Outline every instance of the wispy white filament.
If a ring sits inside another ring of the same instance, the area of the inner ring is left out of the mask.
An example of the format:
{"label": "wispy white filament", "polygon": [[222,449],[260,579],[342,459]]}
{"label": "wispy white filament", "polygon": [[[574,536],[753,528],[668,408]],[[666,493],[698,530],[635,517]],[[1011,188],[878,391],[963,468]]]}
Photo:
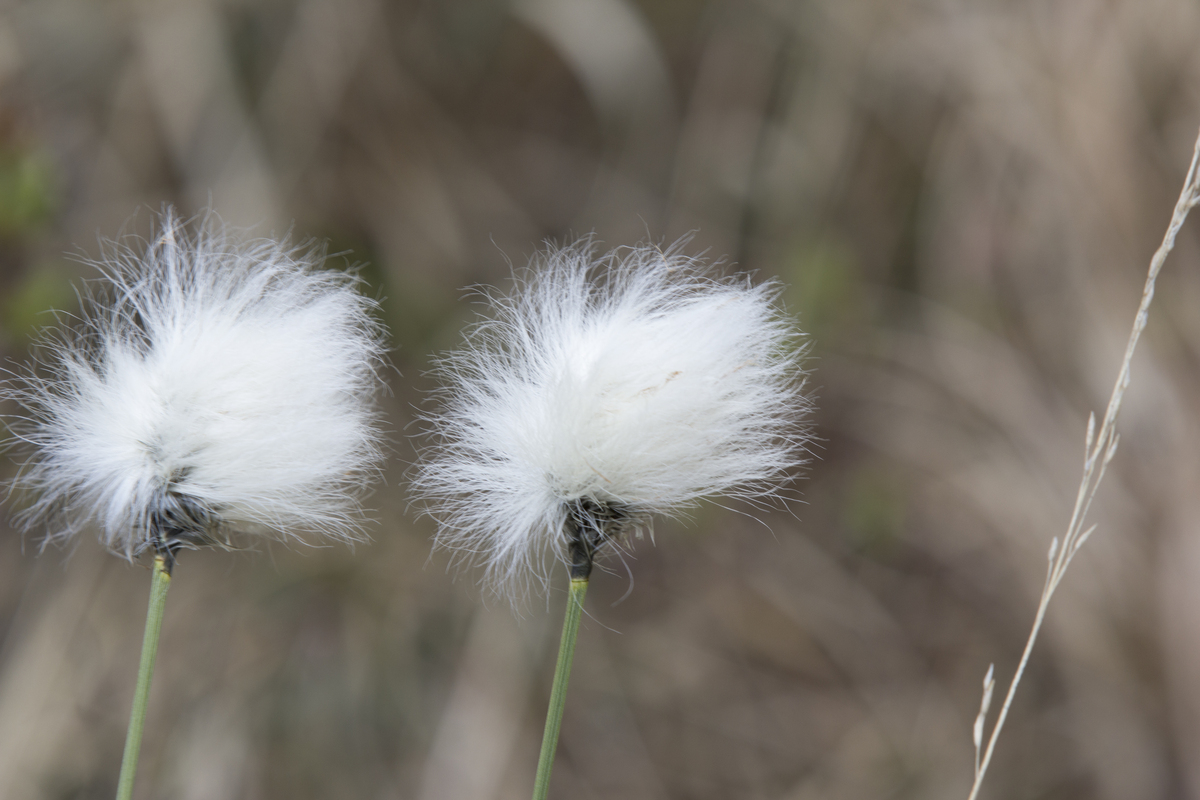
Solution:
{"label": "wispy white filament", "polygon": [[292,249],[270,239],[235,244],[211,218],[191,234],[168,213],[159,235],[140,252],[114,244],[99,264],[105,275],[76,324],[46,334],[38,350],[42,368],[8,390],[24,411],[10,426],[32,449],[15,485],[36,498],[22,518],[28,527],[47,526],[50,538],[68,537],[87,524],[96,524],[107,547],[130,557],[172,535],[178,545],[224,539],[234,532],[270,529],[287,536],[313,532],[347,539],[356,535],[359,490],[382,456],[374,402],[382,354],[381,333],[372,316],[375,303],[358,292],[354,276],[320,268],[320,252]]}
{"label": "wispy white filament", "polygon": [[597,258],[588,242],[544,253],[518,280],[511,295],[489,297],[493,314],[468,332],[464,346],[438,362],[444,389],[441,409],[429,418],[435,439],[416,473],[415,486],[440,524],[439,541],[486,565],[489,581],[507,591],[545,580],[548,564],[565,558],[569,535],[564,527],[574,506],[613,514],[624,529],[641,529],[655,513],[674,514],[710,494],[759,499],[776,493],[781,482],[805,459],[800,333],[777,306],[777,284],[752,285],[745,275],[725,280],[678,251],[646,246],[620,249]]}

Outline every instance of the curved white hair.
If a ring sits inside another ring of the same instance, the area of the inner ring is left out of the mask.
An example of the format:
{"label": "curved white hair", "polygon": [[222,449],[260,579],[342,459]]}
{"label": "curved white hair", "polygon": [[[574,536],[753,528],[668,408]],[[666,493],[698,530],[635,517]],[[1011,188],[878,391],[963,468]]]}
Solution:
{"label": "curved white hair", "polygon": [[105,275],[84,302],[80,320],[44,334],[36,351],[42,367],[6,390],[23,411],[9,426],[32,450],[14,485],[36,498],[19,518],[27,528],[46,526],[50,540],[67,538],[87,524],[96,524],[107,547],[130,558],[149,547],[180,546],[223,540],[236,531],[268,529],[289,536],[312,532],[345,539],[359,536],[359,496],[368,475],[377,470],[383,456],[375,400],[383,354],[382,331],[374,316],[376,303],[359,292],[354,275],[319,268],[324,255],[317,249],[295,249],[268,238],[235,244],[211,214],[191,232],[167,210],[161,221],[161,232],[141,250],[113,243],[98,265]]}
{"label": "curved white hair", "polygon": [[674,514],[709,494],[759,499],[773,495],[805,458],[802,335],[777,305],[778,284],[753,284],[746,275],[723,279],[676,248],[632,247],[597,256],[590,241],[544,252],[518,279],[511,295],[489,295],[492,315],[467,332],[463,347],[439,360],[437,370],[444,384],[440,409],[427,418],[434,438],[415,473],[414,486],[440,525],[439,542],[486,566],[488,581],[500,590],[515,593],[546,580],[550,564],[567,558],[569,527],[585,518],[614,532],[645,527],[653,514]]}

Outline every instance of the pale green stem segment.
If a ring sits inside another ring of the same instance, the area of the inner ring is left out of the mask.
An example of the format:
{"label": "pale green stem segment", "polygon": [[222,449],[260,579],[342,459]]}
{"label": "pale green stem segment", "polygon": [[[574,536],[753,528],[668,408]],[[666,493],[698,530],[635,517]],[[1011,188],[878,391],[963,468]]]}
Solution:
{"label": "pale green stem segment", "polygon": [[132,793],[144,725],[149,691],[156,658],[167,591],[170,585],[171,578],[163,556],[155,558],[150,599],[137,682],[118,785],[117,800],[130,800]]}
{"label": "pale green stem segment", "polygon": [[559,736],[568,682],[584,601],[588,586],[588,578],[573,578],[570,583],[568,602],[553,683],[550,701],[535,781],[533,800],[546,800],[548,793],[551,770]]}

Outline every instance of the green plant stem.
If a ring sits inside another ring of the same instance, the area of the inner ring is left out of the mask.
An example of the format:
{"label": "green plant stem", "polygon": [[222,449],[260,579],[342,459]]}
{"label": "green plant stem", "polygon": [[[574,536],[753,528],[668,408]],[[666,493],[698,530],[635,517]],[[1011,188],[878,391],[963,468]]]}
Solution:
{"label": "green plant stem", "polygon": [[567,687],[584,601],[588,586],[588,578],[571,578],[568,602],[552,688],[550,701],[535,781],[533,800],[545,800],[548,794],[550,776],[560,731]]}
{"label": "green plant stem", "polygon": [[167,591],[170,585],[171,577],[164,556],[159,556],[155,559],[149,606],[136,687],[118,785],[117,800],[130,800],[132,793],[145,719],[149,691],[156,658]]}

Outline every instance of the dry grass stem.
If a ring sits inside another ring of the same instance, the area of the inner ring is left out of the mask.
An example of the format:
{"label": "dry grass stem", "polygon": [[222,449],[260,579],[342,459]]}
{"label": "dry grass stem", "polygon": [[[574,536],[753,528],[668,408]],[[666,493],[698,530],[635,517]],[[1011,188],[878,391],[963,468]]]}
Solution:
{"label": "dry grass stem", "polygon": [[1058,536],[1052,540],[1048,554],[1049,565],[1037,612],[1021,658],[990,736],[981,761],[979,755],[983,727],[993,688],[991,666],[984,680],[984,693],[980,714],[974,726],[976,757],[975,777],[968,800],[976,800],[1018,686],[1023,676],[1050,602],[1073,558],[1095,529],[1096,525],[1083,529],[1084,522],[1109,463],[1115,454],[1119,440],[1116,423],[1125,392],[1130,382],[1130,367],[1136,346],[1147,323],[1149,307],[1154,297],[1156,280],[1191,209],[1200,202],[1200,176],[1197,171],[1200,160],[1200,135],[1198,135],[1187,175],[1162,242],[1152,257],[1140,302],[1117,378],[1099,432],[1095,428],[1095,414],[1090,415],[1086,434],[1084,468],[1071,519],[1060,546]]}

